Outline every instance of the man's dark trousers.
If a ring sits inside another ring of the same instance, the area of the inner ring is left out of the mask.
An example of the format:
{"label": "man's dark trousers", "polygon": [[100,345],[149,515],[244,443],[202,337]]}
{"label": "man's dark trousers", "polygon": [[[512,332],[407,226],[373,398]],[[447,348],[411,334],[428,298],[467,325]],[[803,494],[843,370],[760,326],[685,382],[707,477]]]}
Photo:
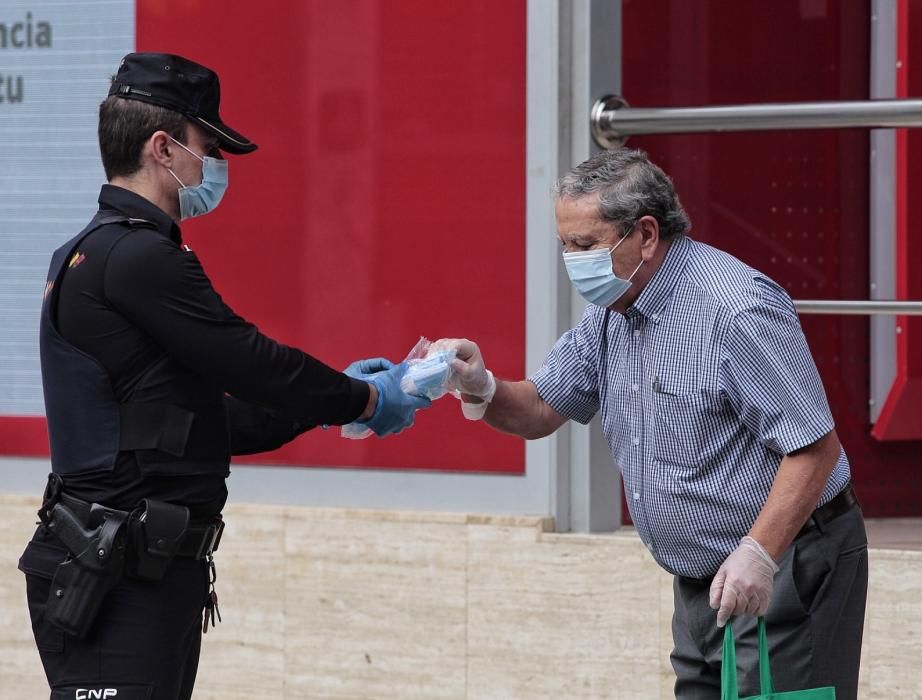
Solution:
{"label": "man's dark trousers", "polygon": [[[827,686],[835,686],[837,700],[856,700],[868,578],[867,540],[860,508],[855,507],[821,527],[809,529],[798,537],[779,562],[780,570],[775,576],[772,603],[765,615],[775,691],[779,692]],[[720,671],[723,630],[716,627],[716,613],[709,605],[710,580],[695,580],[676,577],[674,585],[675,611],[673,622],[674,649],[671,659],[677,676],[676,700],[720,700]],[[748,616],[734,618],[741,696],[759,695],[756,618]]]}

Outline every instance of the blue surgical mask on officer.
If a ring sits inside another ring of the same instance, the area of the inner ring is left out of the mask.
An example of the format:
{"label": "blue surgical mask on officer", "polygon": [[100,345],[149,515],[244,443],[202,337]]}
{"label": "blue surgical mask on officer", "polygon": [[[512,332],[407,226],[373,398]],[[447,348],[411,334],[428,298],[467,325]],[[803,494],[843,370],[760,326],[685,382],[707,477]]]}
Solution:
{"label": "blue surgical mask on officer", "polygon": [[207,156],[202,158],[182,143],[170,137],[175,143],[202,162],[202,180],[200,184],[192,187],[185,186],[172,169],[168,169],[173,176],[181,186],[179,190],[180,220],[184,220],[211,212],[217,207],[223,197],[228,185],[228,165],[226,160]]}
{"label": "blue surgical mask on officer", "polygon": [[614,274],[612,263],[612,253],[630,236],[624,236],[611,248],[572,252],[563,252],[562,257],[572,284],[586,301],[604,308],[611,306],[629,290],[631,281],[643,263],[643,259],[627,279],[620,278]]}

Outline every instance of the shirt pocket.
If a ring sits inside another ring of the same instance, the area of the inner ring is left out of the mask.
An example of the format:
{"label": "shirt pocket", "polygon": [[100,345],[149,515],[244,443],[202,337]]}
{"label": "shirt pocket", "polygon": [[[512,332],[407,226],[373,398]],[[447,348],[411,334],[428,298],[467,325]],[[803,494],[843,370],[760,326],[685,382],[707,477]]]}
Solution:
{"label": "shirt pocket", "polygon": [[706,443],[708,439],[709,412],[712,399],[706,392],[698,390],[683,394],[675,394],[660,390],[654,390],[652,399],[654,416],[654,459],[666,463],[693,466],[700,464]]}

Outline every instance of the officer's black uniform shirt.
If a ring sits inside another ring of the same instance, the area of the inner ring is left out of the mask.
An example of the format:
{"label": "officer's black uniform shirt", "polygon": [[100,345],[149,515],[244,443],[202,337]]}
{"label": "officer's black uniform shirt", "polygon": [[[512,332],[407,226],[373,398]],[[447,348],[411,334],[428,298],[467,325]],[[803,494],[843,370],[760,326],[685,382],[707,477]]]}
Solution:
{"label": "officer's black uniform shirt", "polygon": [[[232,453],[242,454],[274,449],[311,427],[324,423],[343,425],[362,414],[369,397],[368,385],[339,373],[301,351],[273,341],[226,306],[211,285],[196,256],[182,244],[180,229],[169,216],[151,202],[123,188],[104,184],[99,199],[101,211],[146,220],[124,236],[106,254],[97,254],[93,232],[82,242],[61,282],[56,319],[58,330],[67,341],[100,362],[109,375],[118,402],[162,402],[180,405],[195,400],[182,387],[207,381],[225,393]],[[78,498],[129,510],[143,497],[188,505],[195,517],[216,514],[223,507],[227,494],[223,476],[206,475],[155,476],[143,474],[132,452],[121,452],[114,471],[67,477],[67,491]]]}

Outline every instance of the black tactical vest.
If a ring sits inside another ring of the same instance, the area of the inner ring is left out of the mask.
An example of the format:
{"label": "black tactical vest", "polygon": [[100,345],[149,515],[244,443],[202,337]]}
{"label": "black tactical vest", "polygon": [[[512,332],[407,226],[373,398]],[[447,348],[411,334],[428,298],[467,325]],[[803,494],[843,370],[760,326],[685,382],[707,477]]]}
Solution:
{"label": "black tactical vest", "polygon": [[143,472],[150,474],[207,474],[227,476],[229,472],[230,443],[226,412],[221,395],[204,397],[195,411],[176,405],[157,403],[118,403],[107,371],[98,361],[66,341],[55,327],[56,307],[60,283],[72,254],[87,236],[103,226],[121,225],[126,235],[139,226],[150,226],[148,222],[100,212],[81,233],[55,251],[51,260],[42,307],[40,329],[40,351],[43,386],[53,472],[64,476],[95,471],[111,471],[116,465],[119,452],[133,451]]}

